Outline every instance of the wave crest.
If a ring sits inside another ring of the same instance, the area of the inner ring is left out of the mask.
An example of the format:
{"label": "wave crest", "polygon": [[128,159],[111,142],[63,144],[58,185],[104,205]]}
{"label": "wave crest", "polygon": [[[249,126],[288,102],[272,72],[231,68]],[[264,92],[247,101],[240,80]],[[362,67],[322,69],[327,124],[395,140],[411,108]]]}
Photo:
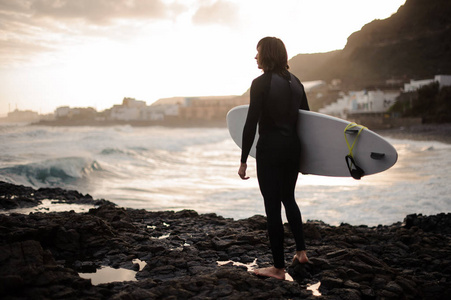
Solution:
{"label": "wave crest", "polygon": [[15,183],[30,184],[37,187],[48,186],[63,186],[74,183],[79,180],[85,179],[95,172],[103,170],[98,162],[94,160],[82,157],[64,157],[60,158],[47,160],[40,162],[14,166],[0,169],[0,175],[6,181],[11,181]]}

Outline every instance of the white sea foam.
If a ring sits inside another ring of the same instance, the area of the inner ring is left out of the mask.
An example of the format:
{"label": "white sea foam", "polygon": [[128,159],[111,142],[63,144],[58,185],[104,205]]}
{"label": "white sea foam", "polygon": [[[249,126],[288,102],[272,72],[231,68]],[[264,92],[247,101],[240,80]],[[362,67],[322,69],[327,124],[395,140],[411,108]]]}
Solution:
{"label": "white sea foam", "polygon": [[[237,219],[265,213],[256,177],[254,159],[250,158],[248,170],[251,177],[248,181],[241,181],[237,174],[240,150],[233,142],[224,128],[177,128],[120,126],[103,128],[99,127],[62,127],[6,126],[0,128],[0,180],[36,187],[59,187],[73,189],[90,194],[95,198],[105,198],[121,206],[154,210],[170,210],[193,209],[201,213],[215,212],[220,215]],[[318,219],[334,225],[344,222],[355,225],[364,224],[368,225],[389,224],[402,220],[409,213],[432,214],[451,211],[451,188],[449,184],[451,171],[451,145],[429,141],[425,142],[389,139],[399,153],[399,160],[395,166],[382,173],[365,177],[358,181],[351,178],[340,178],[300,175],[296,191],[296,196],[304,219]]]}

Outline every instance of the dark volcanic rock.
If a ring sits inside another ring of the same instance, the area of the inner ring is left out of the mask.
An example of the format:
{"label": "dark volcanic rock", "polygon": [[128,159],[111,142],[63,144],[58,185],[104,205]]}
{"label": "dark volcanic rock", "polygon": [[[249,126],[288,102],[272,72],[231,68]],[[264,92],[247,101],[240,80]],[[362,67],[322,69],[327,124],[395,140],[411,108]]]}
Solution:
{"label": "dark volcanic rock", "polygon": [[[266,233],[266,219],[261,216],[236,221],[211,214],[200,215],[194,211],[160,212],[120,208],[105,200],[87,213],[64,212],[0,215],[0,298],[11,299],[246,299],[446,299],[451,293],[451,255],[450,230],[451,214],[439,214],[434,216],[408,215],[404,223],[375,227],[342,225],[336,227],[317,221],[305,223],[305,232],[310,260],[309,264],[290,263],[295,249],[294,241],[286,228],[286,252],[287,270],[295,281],[284,281],[260,278],[247,271],[246,265],[263,267],[272,264]],[[78,276],[78,272],[93,272],[102,265],[139,271],[139,266],[133,263],[134,258],[146,262],[146,266],[136,274],[137,281],[114,282],[96,285]],[[34,200],[38,191],[24,187],[8,185],[2,195],[21,195],[23,201]],[[62,191],[58,199],[75,196],[71,201],[88,197],[69,191]],[[319,281],[321,297],[315,297],[306,287]],[[39,191],[42,198],[53,194],[52,198],[57,198],[58,188]]]}
{"label": "dark volcanic rock", "polygon": [[88,194],[84,195],[74,190],[64,190],[60,188],[41,188],[37,190],[32,188],[0,181],[0,210],[4,209],[8,209],[32,207],[39,205],[43,199],[53,200],[54,203],[83,204],[90,204],[99,205],[103,203],[112,203],[105,200],[95,200]]}

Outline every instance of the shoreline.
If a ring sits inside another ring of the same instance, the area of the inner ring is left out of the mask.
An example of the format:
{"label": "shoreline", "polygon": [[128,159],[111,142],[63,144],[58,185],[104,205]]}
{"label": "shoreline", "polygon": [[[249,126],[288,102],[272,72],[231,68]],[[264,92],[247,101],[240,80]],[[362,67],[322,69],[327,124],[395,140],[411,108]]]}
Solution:
{"label": "shoreline", "polygon": [[[290,263],[296,246],[285,223],[285,237],[287,270],[293,281],[260,278],[248,271],[249,266],[265,267],[271,265],[271,256],[266,235],[266,218],[258,215],[242,220],[227,219],[215,214],[199,214],[193,210],[171,211],[151,211],[123,208],[103,199],[95,200],[91,196],[56,188],[36,189],[0,182],[0,202],[2,208],[37,206],[43,199],[52,199],[56,202],[94,205],[88,212],[59,212],[0,215],[0,296],[8,298],[91,299],[268,299],[445,299],[451,292],[451,212],[428,216],[413,214],[394,224],[374,227],[349,225],[331,226],[320,221],[308,221],[304,223],[304,232],[311,264]],[[136,273],[134,281],[115,281],[94,285],[91,281],[77,275],[95,272],[101,267],[132,270]],[[319,297],[306,287],[319,283]],[[146,262],[143,268],[134,261]]]}

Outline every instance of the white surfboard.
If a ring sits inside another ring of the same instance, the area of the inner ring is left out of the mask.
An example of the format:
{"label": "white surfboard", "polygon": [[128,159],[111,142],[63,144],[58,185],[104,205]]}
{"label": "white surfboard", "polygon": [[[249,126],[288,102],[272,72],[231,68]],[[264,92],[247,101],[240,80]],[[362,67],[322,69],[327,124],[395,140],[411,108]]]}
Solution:
{"label": "white surfboard", "polygon": [[[349,154],[349,149],[345,138],[344,131],[346,127],[351,122],[334,117],[310,111],[299,110],[298,133],[301,143],[301,161],[300,172],[304,174],[344,177],[351,177],[350,172],[346,163],[345,157]],[[365,176],[381,172],[390,168],[396,163],[398,155],[396,150],[392,145],[379,135],[368,129],[363,129],[360,135],[357,136],[357,132],[362,126],[358,126],[349,131],[346,135],[350,146],[357,139],[353,151],[353,155],[355,162],[364,172]],[[230,135],[237,145],[242,148],[242,135],[249,105],[242,105],[234,108],[229,111],[227,115],[227,123]],[[250,155],[255,158],[256,152],[256,145],[258,138],[258,132],[251,150]]]}

